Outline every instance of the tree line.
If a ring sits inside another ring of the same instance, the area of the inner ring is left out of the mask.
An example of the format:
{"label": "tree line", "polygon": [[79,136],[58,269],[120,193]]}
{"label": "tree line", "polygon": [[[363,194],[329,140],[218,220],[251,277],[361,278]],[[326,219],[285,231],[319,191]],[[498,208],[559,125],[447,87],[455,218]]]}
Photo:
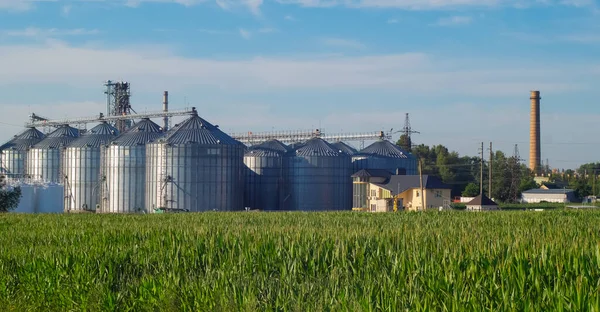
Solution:
{"label": "tree line", "polygon": [[[423,173],[440,177],[443,182],[451,186],[452,190],[452,196],[465,196],[469,197],[476,196],[480,193],[480,180],[481,156],[462,156],[442,145],[429,146],[422,144],[414,146],[406,136],[402,135],[396,144],[421,159]],[[534,174],[527,166],[514,156],[507,156],[503,151],[496,151],[492,156],[492,191],[490,197],[503,202],[515,202],[519,200],[523,191],[540,187],[534,180]],[[550,188],[562,188],[573,189],[579,200],[589,195],[600,196],[600,162],[583,164],[576,170],[571,169],[553,172],[548,168],[544,168],[545,175],[549,176],[550,182],[543,183]],[[483,167],[483,190],[485,194],[490,195],[488,181],[489,156],[484,158]]]}

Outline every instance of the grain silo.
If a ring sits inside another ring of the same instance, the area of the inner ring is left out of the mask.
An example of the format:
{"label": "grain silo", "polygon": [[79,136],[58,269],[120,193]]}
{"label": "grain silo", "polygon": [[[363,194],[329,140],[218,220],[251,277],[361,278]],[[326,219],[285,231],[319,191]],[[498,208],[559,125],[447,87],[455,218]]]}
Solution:
{"label": "grain silo", "polygon": [[245,172],[245,193],[244,197],[245,201],[244,205],[252,209],[271,210],[280,210],[282,206],[282,201],[286,186],[284,182],[284,175],[283,170],[284,158],[290,150],[289,147],[277,140],[271,140],[261,144],[250,147],[244,156]]}
{"label": "grain silo", "polygon": [[32,127],[19,134],[9,141],[1,146],[0,145],[2,168],[2,173],[8,178],[19,179],[24,177],[26,169],[26,162],[28,150],[43,139],[44,139],[45,135],[37,129]]}
{"label": "grain silo", "polygon": [[243,162],[244,146],[207,121],[198,116],[194,109],[192,116],[173,129],[161,140],[147,146],[146,203],[149,211],[154,209],[171,210],[182,210],[194,212],[209,211],[238,211],[243,209]]}
{"label": "grain silo", "polygon": [[351,178],[352,170],[351,157],[339,149],[319,138],[312,138],[303,144],[295,145],[294,149],[285,160],[285,169],[286,179],[289,184],[289,192],[284,194],[284,210],[307,211],[352,210],[352,182]]}
{"label": "grain silo", "polygon": [[352,157],[353,161],[353,171],[357,172],[363,169],[381,169],[386,170],[392,174],[400,174],[413,175],[417,174],[417,160],[415,156],[396,145],[386,140],[378,140],[378,141],[368,146]]}
{"label": "grain silo", "polygon": [[146,157],[146,144],[155,141],[164,135],[160,126],[146,118],[140,121],[127,131],[123,133],[104,148],[102,164],[102,177],[101,210],[98,212],[107,213],[130,213],[147,211],[145,203]]}
{"label": "grain silo", "polygon": [[64,152],[63,158],[64,186],[64,206],[65,212],[73,212],[91,210],[95,210],[100,203],[101,181],[101,160],[102,148],[108,144],[118,135],[118,130],[105,122],[102,123],[91,129],[84,135],[70,143]]}
{"label": "grain silo", "polygon": [[78,138],[80,134],[79,130],[68,125],[63,125],[58,128],[32,147],[28,152],[26,173],[32,180],[57,183],[62,183],[64,175],[62,167],[62,155],[66,147],[74,140]]}
{"label": "grain silo", "polygon": [[343,142],[337,142],[332,144],[335,148],[337,148],[342,151],[351,156],[359,152],[356,149],[349,145]]}

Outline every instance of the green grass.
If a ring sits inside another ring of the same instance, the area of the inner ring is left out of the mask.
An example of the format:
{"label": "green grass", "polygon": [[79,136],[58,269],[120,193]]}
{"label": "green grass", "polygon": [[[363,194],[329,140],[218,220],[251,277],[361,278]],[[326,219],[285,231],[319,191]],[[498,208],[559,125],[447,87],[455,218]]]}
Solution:
{"label": "green grass", "polygon": [[369,214],[365,213],[221,213],[142,215],[0,215],[0,305],[3,311],[79,311],[83,310],[140,311],[180,310],[191,311],[391,311],[403,310],[502,311],[600,311],[600,212],[558,210],[542,212],[499,212],[495,213],[447,212]]}
{"label": "green grass", "polygon": [[[565,205],[564,203],[499,203],[499,208],[503,210],[516,210],[539,209],[558,209],[565,208],[566,205],[572,205],[575,203],[569,203]],[[466,209],[466,203],[452,203],[452,208],[460,210]],[[574,205],[580,205],[579,203]],[[588,204],[591,205],[593,204]]]}

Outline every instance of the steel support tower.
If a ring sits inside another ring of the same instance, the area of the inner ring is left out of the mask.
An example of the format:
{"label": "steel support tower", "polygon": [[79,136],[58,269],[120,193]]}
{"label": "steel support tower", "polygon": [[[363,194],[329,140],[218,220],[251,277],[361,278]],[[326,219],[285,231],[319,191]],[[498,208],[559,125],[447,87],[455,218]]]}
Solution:
{"label": "steel support tower", "polygon": [[[131,93],[130,90],[130,84],[127,82],[114,82],[109,80],[105,83],[106,89],[105,93],[107,96],[107,116],[122,116],[131,115],[132,109],[130,102]],[[133,123],[131,119],[119,119],[117,120],[111,121],[111,124],[117,128],[121,133],[124,132],[131,127]]]}

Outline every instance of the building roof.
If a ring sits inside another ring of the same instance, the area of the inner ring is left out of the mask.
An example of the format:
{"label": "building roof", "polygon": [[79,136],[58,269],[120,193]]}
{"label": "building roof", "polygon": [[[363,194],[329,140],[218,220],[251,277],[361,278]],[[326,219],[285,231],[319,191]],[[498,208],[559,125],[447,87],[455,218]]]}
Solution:
{"label": "building roof", "polygon": [[338,142],[331,144],[335,147],[341,150],[347,154],[350,155],[354,155],[359,152],[356,149],[349,145],[343,142]]}
{"label": "building roof", "polygon": [[42,140],[32,147],[41,149],[52,148],[65,147],[74,140],[80,136],[80,132],[79,130],[68,125],[63,125],[58,128],[47,136]]}
{"label": "building roof", "polygon": [[483,194],[481,194],[477,196],[465,205],[469,206],[497,206],[497,203],[496,203],[485,195]]}
{"label": "building roof", "polygon": [[238,141],[234,139],[222,131],[216,126],[198,116],[195,110],[190,117],[169,131],[164,139],[167,143],[174,144],[190,144],[213,145],[240,145]]}
{"label": "building roof", "polygon": [[92,147],[99,147],[107,144],[119,134],[119,132],[116,128],[105,122],[103,122],[98,125],[94,127],[87,133],[76,139],[69,144],[69,147],[75,148]]}
{"label": "building roof", "polygon": [[393,158],[398,158],[405,159],[414,157],[413,155],[394,144],[386,140],[380,140],[375,142],[367,147],[360,151],[357,155],[366,156],[384,157]]}
{"label": "building roof", "polygon": [[312,138],[303,144],[296,146],[294,152],[296,156],[350,156],[324,140],[320,138]]}
{"label": "building roof", "polygon": [[160,137],[164,134],[159,126],[155,123],[147,118],[144,118],[137,123],[131,128],[116,138],[112,143],[113,145],[124,146],[133,146],[144,145],[148,143],[152,142]]}
{"label": "building roof", "polygon": [[524,194],[538,194],[542,195],[547,194],[566,194],[575,191],[572,189],[543,189],[539,188],[541,189],[532,189],[525,191],[521,192]]}
{"label": "building roof", "polygon": [[246,151],[245,156],[254,157],[280,157],[284,155],[291,150],[288,146],[279,141],[274,139],[275,140],[270,140],[257,145],[252,146]]}
{"label": "building roof", "polygon": [[361,170],[353,174],[352,177],[364,178],[379,177],[388,179],[392,174],[388,171],[384,169],[361,169]]}
{"label": "building roof", "polygon": [[0,150],[10,149],[17,150],[25,150],[31,147],[36,144],[40,141],[45,138],[44,134],[35,128],[32,127],[27,129],[21,133],[17,135],[12,139],[1,146],[0,145]]}
{"label": "building roof", "polygon": [[[399,194],[407,190],[415,188],[420,188],[420,179],[418,175],[391,175],[387,181],[383,183],[372,183],[384,188],[392,192],[392,194]],[[423,182],[423,189],[451,189],[451,187],[443,182],[438,178],[434,176],[424,175],[422,176]]]}

